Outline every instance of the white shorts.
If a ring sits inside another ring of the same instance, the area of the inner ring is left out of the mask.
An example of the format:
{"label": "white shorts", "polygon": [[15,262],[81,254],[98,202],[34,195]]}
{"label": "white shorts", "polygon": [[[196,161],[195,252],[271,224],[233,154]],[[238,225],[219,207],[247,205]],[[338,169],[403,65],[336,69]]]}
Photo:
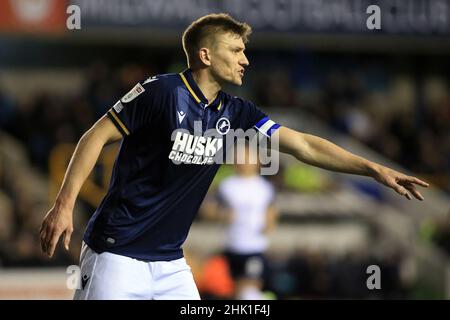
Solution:
{"label": "white shorts", "polygon": [[200,298],[190,267],[186,262],[185,258],[169,261],[145,262],[124,256],[106,252],[99,254],[95,252],[83,242],[80,260],[81,266],[81,288],[76,290],[74,297],[75,300],[99,300],[132,299],[193,300],[199,300]]}

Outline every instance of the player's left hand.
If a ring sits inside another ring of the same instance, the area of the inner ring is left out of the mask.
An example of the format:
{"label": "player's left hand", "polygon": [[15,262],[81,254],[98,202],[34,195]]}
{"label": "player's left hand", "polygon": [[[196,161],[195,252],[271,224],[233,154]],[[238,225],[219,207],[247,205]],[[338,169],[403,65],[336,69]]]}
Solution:
{"label": "player's left hand", "polygon": [[413,196],[417,199],[422,201],[425,199],[416,188],[416,184],[417,185],[428,188],[429,184],[415,177],[406,175],[386,167],[380,166],[374,171],[373,178],[377,181],[395,190],[396,192],[410,200],[412,200]]}

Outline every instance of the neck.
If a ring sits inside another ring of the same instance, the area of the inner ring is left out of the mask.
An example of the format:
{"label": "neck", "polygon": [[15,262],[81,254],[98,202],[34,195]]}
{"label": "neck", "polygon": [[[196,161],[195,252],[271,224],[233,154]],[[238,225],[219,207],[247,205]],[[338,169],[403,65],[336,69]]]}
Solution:
{"label": "neck", "polygon": [[205,97],[208,101],[208,104],[214,101],[218,94],[221,89],[221,85],[214,78],[207,69],[197,69],[192,71],[192,75],[195,82],[202,92]]}

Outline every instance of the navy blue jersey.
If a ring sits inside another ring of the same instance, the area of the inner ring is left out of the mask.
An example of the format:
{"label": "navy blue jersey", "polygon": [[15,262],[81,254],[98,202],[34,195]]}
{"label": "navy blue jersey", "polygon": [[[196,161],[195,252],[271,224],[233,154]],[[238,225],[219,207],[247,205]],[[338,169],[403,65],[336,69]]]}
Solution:
{"label": "navy blue jersey", "polygon": [[[191,71],[188,69],[179,74],[168,74],[152,77],[138,84],[108,111],[108,116],[123,135],[119,151],[113,169],[110,185],[106,195],[90,220],[83,240],[94,250],[98,252],[106,251],[146,261],[166,261],[181,258],[183,254],[181,247],[185,240],[192,222],[220,164],[214,161],[217,154],[223,148],[230,129],[241,129],[246,130],[253,127],[268,136],[279,127],[252,103],[220,91],[215,101],[209,104],[192,77]],[[215,132],[216,136],[208,136],[206,132]]]}

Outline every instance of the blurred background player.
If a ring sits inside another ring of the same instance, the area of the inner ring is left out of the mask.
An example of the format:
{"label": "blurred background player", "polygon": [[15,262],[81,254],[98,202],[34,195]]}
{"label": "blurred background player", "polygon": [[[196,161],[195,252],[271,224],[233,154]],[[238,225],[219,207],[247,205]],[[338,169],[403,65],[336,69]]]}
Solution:
{"label": "blurred background player", "polygon": [[222,181],[218,187],[215,202],[210,195],[202,207],[200,212],[206,217],[216,219],[228,224],[224,254],[228,262],[230,272],[234,281],[236,299],[264,299],[262,291],[264,283],[267,265],[265,254],[269,244],[269,233],[275,228],[278,212],[274,205],[275,190],[271,184],[259,174],[259,166],[256,153],[250,156],[251,151],[246,144],[244,161],[238,162],[234,165],[235,175],[229,177]]}

